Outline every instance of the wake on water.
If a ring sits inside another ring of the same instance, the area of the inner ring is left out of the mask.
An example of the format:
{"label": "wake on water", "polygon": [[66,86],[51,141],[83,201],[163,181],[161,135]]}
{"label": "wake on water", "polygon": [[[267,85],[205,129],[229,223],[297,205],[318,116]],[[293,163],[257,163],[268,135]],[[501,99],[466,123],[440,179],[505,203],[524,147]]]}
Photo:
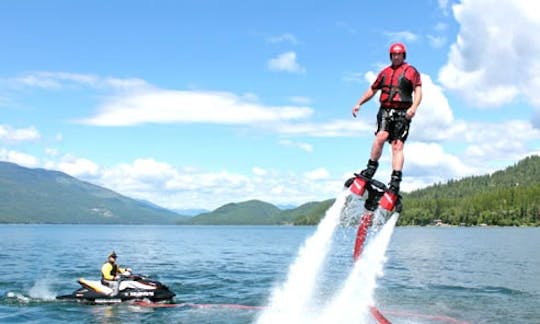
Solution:
{"label": "wake on water", "polygon": [[315,296],[317,292],[317,282],[324,267],[326,259],[331,247],[333,235],[338,225],[347,200],[350,195],[350,191],[346,190],[338,195],[335,202],[328,210],[312,236],[308,238],[300,249],[297,257],[290,267],[286,281],[274,289],[271,296],[269,305],[259,317],[257,323],[261,324],[280,323],[363,323],[368,322],[369,306],[374,304],[373,295],[376,285],[376,281],[383,273],[383,267],[386,260],[385,255],[398,215],[393,215],[378,233],[369,242],[360,258],[354,265],[351,272],[340,289],[326,305],[315,305]]}
{"label": "wake on water", "polygon": [[51,290],[50,283],[50,279],[44,278],[46,279],[38,279],[30,289],[28,292],[28,296],[22,293],[18,292],[10,291],[5,294],[5,298],[9,299],[14,300],[21,303],[27,303],[39,301],[56,301],[56,294]]}
{"label": "wake on water", "polygon": [[51,287],[49,286],[49,282],[51,282],[47,279],[40,279],[35,282],[34,286],[30,289],[29,293],[30,297],[36,299],[46,301],[52,301],[56,300],[56,295],[52,290],[51,292]]}

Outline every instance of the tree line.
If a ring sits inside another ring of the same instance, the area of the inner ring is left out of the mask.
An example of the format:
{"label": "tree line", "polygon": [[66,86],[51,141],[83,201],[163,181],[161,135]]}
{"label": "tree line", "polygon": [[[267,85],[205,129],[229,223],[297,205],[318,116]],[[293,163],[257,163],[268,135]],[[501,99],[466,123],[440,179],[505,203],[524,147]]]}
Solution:
{"label": "tree line", "polygon": [[[540,226],[540,156],[535,155],[528,157],[505,169],[487,175],[467,177],[462,179],[435,184],[426,188],[403,194],[403,208],[398,225],[430,225],[437,219],[446,224],[455,225],[473,226],[482,224],[496,226]],[[294,225],[316,225],[324,215],[321,210],[326,210],[335,200],[330,200],[321,203],[321,208],[315,212],[299,214],[294,220]]]}
{"label": "tree line", "polygon": [[424,189],[415,191],[404,195],[403,203],[404,207],[399,224],[404,225],[426,225],[431,223],[434,219],[438,219],[445,223],[453,225],[478,225],[482,224],[504,226],[540,226],[540,156],[535,155],[525,158],[516,164],[505,169],[488,175],[469,177],[459,180],[452,180],[444,184],[437,184]]}

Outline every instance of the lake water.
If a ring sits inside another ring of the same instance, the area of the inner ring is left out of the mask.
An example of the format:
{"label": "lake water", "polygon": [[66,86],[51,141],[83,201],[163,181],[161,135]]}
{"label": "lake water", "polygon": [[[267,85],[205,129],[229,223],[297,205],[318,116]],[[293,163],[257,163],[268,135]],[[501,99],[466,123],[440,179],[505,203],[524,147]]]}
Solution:
{"label": "lake water", "polygon": [[[283,282],[303,243],[316,231],[316,227],[241,226],[127,226],[105,225],[0,225],[0,323],[64,323],[71,322],[96,323],[254,323],[267,303],[274,287]],[[473,228],[399,227],[393,232],[382,277],[378,278],[374,297],[376,306],[392,323],[540,323],[540,228]],[[137,272],[152,276],[166,284],[177,294],[174,303],[194,303],[200,307],[168,307],[156,308],[131,305],[88,305],[55,301],[54,296],[70,293],[77,288],[77,278],[98,279],[101,265],[113,248],[119,256],[118,263],[131,267]],[[355,234],[354,228],[339,228],[333,236],[334,240],[316,298],[322,307],[332,296],[352,269],[352,250]],[[234,305],[261,306],[240,308]]]}

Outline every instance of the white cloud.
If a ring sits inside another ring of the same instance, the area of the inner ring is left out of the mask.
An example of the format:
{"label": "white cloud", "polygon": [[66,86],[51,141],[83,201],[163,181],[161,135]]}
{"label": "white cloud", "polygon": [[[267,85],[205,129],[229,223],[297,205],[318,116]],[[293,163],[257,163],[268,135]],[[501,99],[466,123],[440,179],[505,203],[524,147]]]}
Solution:
{"label": "white cloud", "polygon": [[270,193],[273,195],[282,195],[286,190],[286,188],[285,187],[281,185],[276,185],[278,186],[273,187],[270,189]]}
{"label": "white cloud", "polygon": [[295,36],[296,35],[294,35],[290,33],[285,33],[280,35],[269,37],[267,40],[268,42],[273,44],[282,43],[286,42],[291,44],[294,45],[298,44],[298,42]]}
{"label": "white cloud", "polygon": [[113,188],[117,188],[136,197],[152,197],[160,195],[167,195],[176,190],[194,189],[199,185],[202,189],[205,183],[200,183],[194,182],[192,178],[184,175],[178,170],[166,162],[161,162],[151,158],[140,158],[133,161],[131,164],[123,163],[112,168],[108,168],[102,175],[102,182],[111,184]]}
{"label": "white cloud", "polygon": [[114,91],[147,88],[151,86],[142,79],[132,78],[123,79],[107,77],[101,77],[90,74],[82,74],[63,72],[37,71],[39,72],[28,73],[15,78],[1,80],[1,83],[14,87],[38,88],[50,90],[55,90],[62,89],[67,87],[80,86],[95,88],[115,90]]}
{"label": "white cloud", "polygon": [[[302,204],[309,201],[319,201],[334,196],[341,187],[342,179],[332,180],[328,171],[322,168],[313,170],[300,175],[289,172],[285,173],[254,167],[249,175],[245,175],[223,171],[208,171],[191,168],[174,167],[168,163],[149,158],[136,159],[130,163],[124,163],[108,167],[100,166],[89,160],[72,156],[65,156],[58,162],[49,162],[46,168],[60,170],[78,178],[105,187],[132,198],[145,199],[165,207],[173,209],[192,208],[202,208],[213,209],[227,203],[258,199],[276,204]],[[0,157],[8,156],[5,150],[0,152]]]}
{"label": "white cloud", "polygon": [[326,179],[330,177],[330,173],[324,168],[320,168],[310,171],[304,173],[304,176],[309,180],[314,181]]}
{"label": "white cloud", "polygon": [[431,143],[411,142],[404,146],[404,154],[406,157],[405,169],[409,172],[418,172],[425,176],[441,176],[444,178],[449,178],[473,174],[477,170],[463,162],[456,156],[446,153],[442,145],[435,143]]}
{"label": "white cloud", "polygon": [[447,24],[442,22],[438,22],[434,27],[434,30],[439,32],[443,32],[447,30],[448,29],[448,25]]}
{"label": "white cloud", "polygon": [[384,33],[392,40],[399,41],[413,42],[417,40],[419,36],[414,33],[407,30],[403,31],[393,32],[388,32]]}
{"label": "white cloud", "polygon": [[15,85],[47,89],[58,89],[62,88],[68,84],[81,84],[93,86],[98,82],[98,77],[91,75],[80,74],[60,72],[36,72],[32,73],[26,74],[8,81],[12,82]]}
{"label": "white cloud", "polygon": [[454,137],[462,132],[465,126],[462,122],[454,120],[453,114],[448,101],[441,87],[434,83],[429,75],[422,74],[422,90],[423,98],[411,125],[411,139],[425,142],[446,140]]}
{"label": "white cloud", "polygon": [[268,174],[268,171],[262,168],[258,167],[254,167],[253,169],[252,167],[252,173],[255,175],[260,176],[264,176]]}
{"label": "white cloud", "polygon": [[511,102],[520,96],[524,97],[533,104],[540,106],[540,99],[537,94],[537,90],[540,86],[540,79],[537,72],[540,68],[540,39],[538,35],[540,31],[540,14],[536,7],[536,3],[532,1],[511,0],[501,2],[490,0],[464,0],[453,6],[454,15],[460,26],[460,30],[456,40],[452,45],[448,61],[439,73],[439,80],[448,89],[454,91],[465,98],[472,104],[482,107],[496,107]]}
{"label": "white cloud", "polygon": [[517,160],[528,154],[530,150],[527,146],[528,141],[535,143],[540,142],[540,130],[534,128],[532,124],[526,121],[518,120],[511,120],[501,123],[481,123],[477,122],[468,124],[468,131],[463,134],[462,139],[471,144],[466,149],[464,153],[464,158],[470,161],[476,161],[480,163],[493,160]]}
{"label": "white cloud", "polygon": [[10,150],[0,149],[0,159],[8,162],[15,163],[23,166],[32,168],[38,166],[39,162],[37,158],[32,155],[26,153]]}
{"label": "white cloud", "polygon": [[82,158],[78,158],[71,155],[65,155],[57,162],[49,162],[47,167],[59,170],[70,175],[74,177],[79,177],[88,179],[90,178],[94,178],[99,175],[100,169],[99,165],[95,163],[90,160]]}
{"label": "white cloud", "polygon": [[[423,99],[411,126],[411,139],[414,140],[427,142],[436,141],[442,141],[454,138],[463,132],[466,126],[463,121],[455,121],[451,108],[442,88],[434,83],[429,75],[422,73],[422,79]],[[275,131],[284,134],[300,136],[325,137],[334,137],[357,136],[362,133],[371,136],[375,130],[375,119],[371,120],[364,118],[359,118],[355,119],[351,118],[347,120],[333,120],[322,123],[303,122],[293,123],[282,123],[273,125]],[[377,75],[371,70],[363,76],[368,83],[372,82]],[[371,100],[377,102],[379,93]],[[372,109],[366,105],[363,109]]]}
{"label": "white cloud", "polygon": [[[81,74],[58,72],[35,72],[9,81],[18,86],[59,89],[75,85],[85,86],[112,92],[111,96],[104,96],[105,100],[98,108],[94,116],[78,120],[79,123],[97,126],[130,126],[151,123],[163,124],[178,123],[243,124],[251,125],[257,122],[269,123],[308,118],[314,112],[311,108],[304,106],[269,106],[259,103],[256,95],[252,93],[237,95],[232,93],[215,91],[182,91],[159,89],[143,80],[137,78],[123,79]],[[24,131],[29,135],[32,128],[19,130],[18,135],[4,127],[4,130],[0,129],[0,136],[8,137],[8,133],[21,137]],[[303,97],[292,97],[291,100],[301,105],[309,102],[309,98]],[[294,57],[291,66],[284,62],[283,68],[302,69],[295,64]],[[58,140],[62,139],[60,134]]]}
{"label": "white cloud", "polygon": [[[444,182],[449,179],[458,179],[466,176],[487,174],[510,164],[534,153],[526,142],[536,143],[540,142],[540,131],[536,129],[528,121],[512,120],[503,123],[471,122],[460,121],[462,132],[453,131],[453,135],[445,139],[446,144],[408,141],[404,149],[405,160],[404,175],[408,178],[403,181],[403,190],[409,191],[437,182]],[[456,143],[464,148],[453,153],[446,152]]]}
{"label": "white cloud", "polygon": [[365,78],[365,74],[363,73],[353,72],[349,72],[344,75],[343,78],[344,81],[349,82],[359,83],[363,82]]}
{"label": "white cloud", "polygon": [[126,90],[141,89],[152,88],[152,86],[145,81],[141,79],[135,78],[122,79],[118,78],[105,78],[100,80],[99,86],[101,87],[110,88],[118,90]]}
{"label": "white cloud", "polygon": [[293,96],[288,99],[295,104],[303,105],[307,105],[311,104],[312,101],[311,98],[302,96]]}
{"label": "white cloud", "polygon": [[274,131],[282,134],[300,136],[323,137],[336,137],[357,136],[362,133],[371,134],[372,136],[374,129],[374,121],[358,120],[353,120],[351,115],[351,120],[335,120],[322,123],[313,123],[309,122],[297,123],[282,123],[274,126]]}
{"label": "white cloud", "polygon": [[248,99],[224,92],[155,90],[121,95],[103,104],[96,115],[79,121],[85,124],[100,126],[129,126],[147,123],[167,124],[172,123],[199,123],[222,124],[244,124],[251,125],[257,122],[275,122],[307,118],[313,113],[312,109],[308,107],[290,106],[264,106]]}
{"label": "white cloud", "polygon": [[54,148],[45,148],[45,150],[44,150],[46,155],[53,157],[58,155],[58,150]]}
{"label": "white cloud", "polygon": [[540,129],[540,109],[537,109],[537,110],[533,115],[531,119],[532,126],[536,128],[536,129]]}
{"label": "white cloud", "polygon": [[280,71],[296,73],[301,73],[306,72],[304,68],[298,64],[297,60],[296,53],[291,51],[280,54],[276,57],[269,60],[267,65],[270,70],[275,71]]}
{"label": "white cloud", "polygon": [[304,151],[311,153],[313,152],[313,147],[311,144],[300,142],[289,140],[281,140],[280,143],[282,145],[290,147],[294,147],[299,148]]}
{"label": "white cloud", "polygon": [[0,96],[0,106],[5,106],[12,105],[13,103],[13,99],[11,97],[7,96]]}
{"label": "white cloud", "polygon": [[438,0],[438,4],[440,9],[441,9],[444,14],[446,14],[448,13],[449,5],[449,0]]}
{"label": "white cloud", "polygon": [[17,129],[7,125],[0,125],[0,140],[4,142],[11,143],[17,143],[37,140],[41,137],[37,129],[33,126],[25,128],[19,128]]}
{"label": "white cloud", "polygon": [[440,48],[444,46],[446,44],[447,40],[445,36],[426,35],[427,38],[431,46],[435,48]]}

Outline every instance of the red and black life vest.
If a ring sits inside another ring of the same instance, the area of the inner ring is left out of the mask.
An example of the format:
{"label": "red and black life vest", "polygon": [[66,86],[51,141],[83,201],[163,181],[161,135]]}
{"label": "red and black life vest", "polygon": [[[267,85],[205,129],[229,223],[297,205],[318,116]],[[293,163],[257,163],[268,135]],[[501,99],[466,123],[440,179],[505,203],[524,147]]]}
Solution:
{"label": "red and black life vest", "polygon": [[397,67],[389,66],[380,72],[379,76],[373,85],[373,88],[381,90],[380,100],[381,106],[385,107],[400,108],[404,108],[409,106],[412,104],[413,100],[412,94],[414,89],[413,81],[410,77],[415,78],[416,71],[413,67],[406,63],[404,63]]}

